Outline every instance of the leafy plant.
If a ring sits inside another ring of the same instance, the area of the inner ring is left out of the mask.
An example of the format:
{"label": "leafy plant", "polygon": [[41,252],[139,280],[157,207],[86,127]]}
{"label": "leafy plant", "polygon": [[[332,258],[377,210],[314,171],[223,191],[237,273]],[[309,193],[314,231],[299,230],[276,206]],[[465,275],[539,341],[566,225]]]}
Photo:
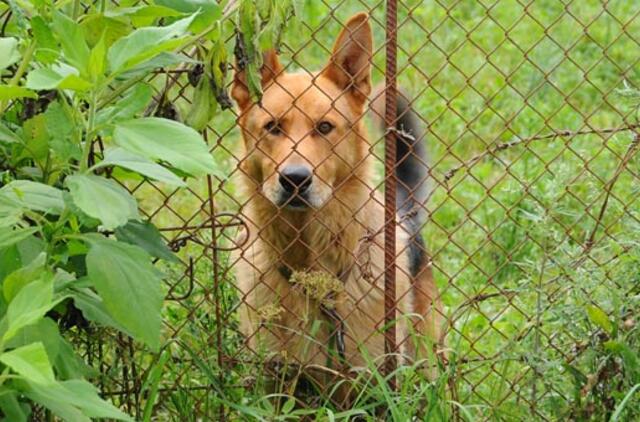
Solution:
{"label": "leafy plant", "polygon": [[[132,419],[100,398],[94,386],[85,380],[96,372],[82,362],[58,325],[77,309],[87,321],[119,330],[157,351],[161,346],[162,273],[152,265],[152,258],[176,261],[156,228],[139,214],[137,201],[124,186],[109,177],[116,170],[127,178],[147,178],[181,188],[187,178],[221,173],[201,135],[193,128],[170,118],[152,97],[153,87],[145,81],[156,69],[197,64],[205,69],[198,81],[200,100],[196,98],[194,111],[205,115],[188,123],[201,131],[216,112],[218,101],[222,107],[230,107],[224,87],[227,65],[224,28],[222,7],[216,3],[193,0],[159,0],[152,4],[107,9],[104,0],[85,9],[78,3],[8,2],[13,18],[6,23],[0,43],[0,245],[0,359],[0,409],[8,420],[27,420],[31,410],[28,401],[36,402],[67,421],[94,418]],[[247,10],[248,1],[241,2],[240,22],[251,21],[253,32],[240,35],[244,46],[257,46],[261,37],[274,38],[291,6],[290,2],[260,1],[260,9]],[[205,62],[204,66],[178,52],[196,44]],[[241,53],[254,72],[259,68],[258,48]],[[151,390],[157,391],[160,373],[155,373]],[[153,407],[152,401],[145,409],[147,419]]]}

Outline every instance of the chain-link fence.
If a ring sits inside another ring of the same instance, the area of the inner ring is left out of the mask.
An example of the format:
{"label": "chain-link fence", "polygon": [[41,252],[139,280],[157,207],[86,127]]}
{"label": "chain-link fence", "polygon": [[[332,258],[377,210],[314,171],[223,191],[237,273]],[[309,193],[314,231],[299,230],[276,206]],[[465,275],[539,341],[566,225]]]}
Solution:
{"label": "chain-link fence", "polygon": [[[296,17],[285,31],[279,59],[267,58],[262,82],[267,88],[260,107],[246,105],[217,114],[204,134],[227,178],[209,177],[178,190],[147,180],[122,183],[141,200],[144,216],[157,225],[182,264],[165,264],[167,297],[163,312],[165,345],[159,354],[147,353],[124,336],[93,327],[75,335],[88,363],[101,371],[97,381],[104,395],[139,418],[148,410],[159,419],[235,420],[268,392],[298,395],[301,407],[329,406],[337,411],[359,406],[379,415],[384,382],[374,374],[386,359],[385,374],[393,373],[395,393],[415,403],[415,417],[472,420],[555,420],[610,417],[640,379],[634,318],[637,308],[640,233],[637,113],[640,48],[640,7],[631,1],[352,1],[299,1]],[[156,72],[149,83],[157,92],[146,113],[171,112],[182,118],[193,94],[193,64]],[[248,81],[240,75],[228,87],[240,101]],[[154,378],[161,397],[145,410]],[[371,57],[367,57],[367,24],[372,27]],[[348,19],[362,10],[369,15],[368,22]],[[425,172],[424,180],[401,170]],[[237,40],[234,36],[226,44],[231,52]],[[196,49],[185,52],[199,60]],[[233,1],[227,17],[234,18]]]}

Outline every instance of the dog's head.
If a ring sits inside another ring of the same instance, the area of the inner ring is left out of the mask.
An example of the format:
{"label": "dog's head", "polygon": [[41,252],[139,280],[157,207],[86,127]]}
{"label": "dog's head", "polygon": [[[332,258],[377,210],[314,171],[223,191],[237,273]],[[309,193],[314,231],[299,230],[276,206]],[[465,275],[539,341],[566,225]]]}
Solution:
{"label": "dog's head", "polygon": [[307,72],[286,73],[273,50],[266,52],[261,72],[263,96],[260,104],[254,103],[247,88],[245,72],[241,71],[235,74],[232,95],[240,109],[239,121],[244,139],[246,155],[241,168],[258,185],[262,194],[278,207],[302,211],[321,207],[331,198],[336,189],[361,166],[369,147],[362,135],[362,117],[371,88],[370,75],[370,62],[372,54],[372,35],[367,14],[361,13],[351,18],[336,40],[329,62],[321,71],[311,74]]}

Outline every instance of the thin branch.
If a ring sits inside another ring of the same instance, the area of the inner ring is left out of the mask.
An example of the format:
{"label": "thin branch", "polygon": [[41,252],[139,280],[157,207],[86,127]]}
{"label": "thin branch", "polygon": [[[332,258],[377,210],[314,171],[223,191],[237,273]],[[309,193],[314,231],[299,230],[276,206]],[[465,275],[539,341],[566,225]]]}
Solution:
{"label": "thin branch", "polygon": [[446,183],[454,177],[457,172],[464,168],[469,169],[476,163],[490,155],[495,155],[496,153],[509,148],[523,144],[528,144],[534,141],[545,140],[554,140],[559,137],[572,138],[578,136],[592,134],[612,134],[622,132],[635,130],[640,128],[640,123],[616,128],[596,129],[573,131],[568,130],[555,132],[548,134],[519,139],[514,141],[507,142],[496,145],[449,170],[444,176],[444,182]]}

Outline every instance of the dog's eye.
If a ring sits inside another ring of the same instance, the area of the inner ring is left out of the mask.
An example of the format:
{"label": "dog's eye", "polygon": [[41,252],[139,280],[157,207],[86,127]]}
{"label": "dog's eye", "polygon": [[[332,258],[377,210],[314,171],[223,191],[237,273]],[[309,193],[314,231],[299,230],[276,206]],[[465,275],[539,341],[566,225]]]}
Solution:
{"label": "dog's eye", "polygon": [[272,135],[279,135],[282,133],[282,129],[280,125],[277,121],[273,120],[271,120],[265,124],[264,129],[267,132]]}
{"label": "dog's eye", "polygon": [[333,124],[327,121],[322,121],[317,125],[316,129],[320,134],[325,135],[329,134],[334,128]]}

